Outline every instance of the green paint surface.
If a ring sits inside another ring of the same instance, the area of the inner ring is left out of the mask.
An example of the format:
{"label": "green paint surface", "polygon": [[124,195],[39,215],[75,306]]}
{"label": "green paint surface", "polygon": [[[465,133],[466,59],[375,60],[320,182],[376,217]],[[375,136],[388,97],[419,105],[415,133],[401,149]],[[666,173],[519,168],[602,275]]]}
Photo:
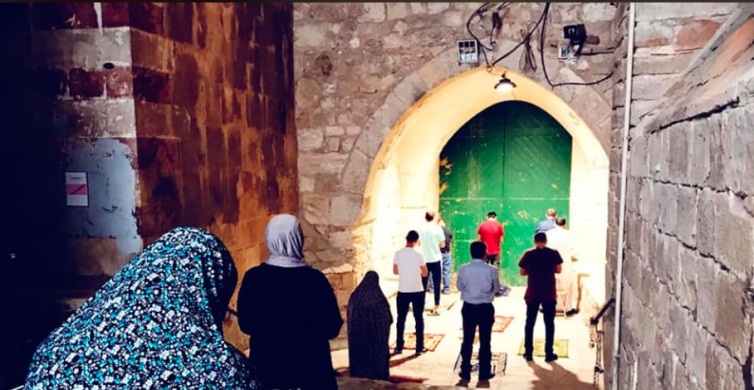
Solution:
{"label": "green paint surface", "polygon": [[559,215],[567,217],[569,205],[572,138],[548,113],[532,105],[521,102],[504,102],[488,108],[467,122],[449,141],[441,153],[440,174],[440,211],[454,235],[452,250],[456,269],[470,260],[469,244],[477,239],[477,226],[486,219],[487,212],[494,210],[505,229],[501,260],[501,283],[510,286],[525,286],[525,278],[519,276],[518,261],[523,252],[532,246],[533,233],[537,222],[543,218],[547,209],[553,207],[559,211]]}

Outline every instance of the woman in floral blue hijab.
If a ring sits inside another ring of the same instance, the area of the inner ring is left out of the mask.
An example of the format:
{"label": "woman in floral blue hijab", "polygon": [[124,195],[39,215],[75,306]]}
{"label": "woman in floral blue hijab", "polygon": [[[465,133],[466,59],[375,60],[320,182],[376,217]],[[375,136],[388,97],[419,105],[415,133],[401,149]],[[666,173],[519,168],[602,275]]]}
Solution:
{"label": "woman in floral blue hijab", "polygon": [[222,335],[222,321],[237,281],[237,272],[227,248],[218,238],[199,229],[182,227],[174,229],[161,237],[121,270],[63,324],[42,342],[34,355],[26,380],[26,389],[88,389],[123,388],[158,389],[163,388],[219,389],[252,389],[257,387],[247,367],[243,355],[225,342]]}

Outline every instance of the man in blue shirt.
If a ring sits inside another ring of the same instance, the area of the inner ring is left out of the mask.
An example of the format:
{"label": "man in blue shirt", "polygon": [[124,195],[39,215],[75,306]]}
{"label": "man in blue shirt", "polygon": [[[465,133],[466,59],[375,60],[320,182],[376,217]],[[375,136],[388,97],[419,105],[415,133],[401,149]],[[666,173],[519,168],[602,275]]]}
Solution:
{"label": "man in blue shirt", "polygon": [[[431,316],[437,316],[440,303],[441,264],[442,256],[441,249],[445,247],[445,237],[442,228],[435,222],[435,214],[432,210],[425,213],[425,223],[423,227],[419,232],[420,238],[420,249],[425,261],[427,269],[433,280],[434,302],[434,307],[429,314]],[[428,275],[423,278],[423,287],[426,288],[428,283]]]}
{"label": "man in blue shirt", "polygon": [[557,212],[553,207],[547,210],[546,216],[546,220],[541,221],[537,223],[535,230],[535,234],[540,233],[544,233],[555,228],[556,226],[556,222]]}
{"label": "man in blue shirt", "polygon": [[491,371],[491,333],[494,322],[494,307],[492,303],[496,294],[500,289],[497,269],[485,262],[486,246],[482,241],[475,241],[470,246],[472,261],[462,266],[458,272],[457,287],[461,295],[461,299],[464,303],[462,308],[463,328],[463,340],[461,350],[461,370],[459,375],[462,380],[469,381],[470,377],[472,348],[477,326],[479,327],[480,348],[479,353],[479,381],[486,381],[496,376]]}

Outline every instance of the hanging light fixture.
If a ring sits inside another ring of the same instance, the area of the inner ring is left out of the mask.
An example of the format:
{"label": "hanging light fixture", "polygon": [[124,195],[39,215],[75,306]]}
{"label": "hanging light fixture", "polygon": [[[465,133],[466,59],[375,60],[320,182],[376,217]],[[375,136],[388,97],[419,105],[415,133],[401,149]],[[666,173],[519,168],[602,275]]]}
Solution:
{"label": "hanging light fixture", "polygon": [[497,91],[502,93],[511,92],[516,88],[516,84],[510,79],[506,77],[505,72],[501,77],[501,78],[498,82],[494,87]]}

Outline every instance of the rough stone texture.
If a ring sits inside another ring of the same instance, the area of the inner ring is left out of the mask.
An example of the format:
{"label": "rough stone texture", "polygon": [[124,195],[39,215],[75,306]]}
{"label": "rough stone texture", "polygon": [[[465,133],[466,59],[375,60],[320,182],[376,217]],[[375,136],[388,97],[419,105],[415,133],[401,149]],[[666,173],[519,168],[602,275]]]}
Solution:
{"label": "rough stone texture", "polygon": [[[3,186],[3,214],[8,222],[2,232],[2,296],[0,305],[7,318],[25,319],[10,321],[2,329],[0,355],[14,354],[0,378],[0,387],[10,387],[5,377],[23,375],[36,343],[58,325],[87,297],[142,248],[134,216],[136,187],[135,172],[132,166],[135,131],[132,93],[130,87],[130,48],[127,29],[101,25],[92,3],[44,4],[3,4],[0,15],[4,36],[0,49],[3,59],[0,72],[4,87],[0,114],[5,130],[1,148],[8,179]],[[65,171],[87,171],[89,207],[66,207]],[[64,298],[75,298],[73,307],[64,303]],[[27,355],[14,355],[30,347]],[[103,63],[113,64],[111,69],[103,69]]]}
{"label": "rough stone texture", "polygon": [[[3,43],[3,53],[20,59],[5,65],[8,84],[16,91],[3,102],[19,97],[25,107],[7,122],[19,136],[2,145],[15,145],[16,151],[2,154],[19,160],[7,165],[27,167],[12,174],[11,187],[20,184],[15,204],[30,202],[41,214],[13,214],[12,219],[37,221],[5,236],[17,242],[8,251],[18,252],[30,274],[49,273],[53,297],[66,296],[57,290],[75,288],[76,298],[89,295],[144,247],[174,226],[189,225],[208,229],[223,240],[235,258],[240,277],[265,256],[263,231],[269,216],[278,213],[298,214],[297,145],[294,110],[292,5],[279,3],[90,3],[50,4],[4,5],[8,18],[5,29],[19,31],[17,41]],[[65,207],[64,171],[88,172],[89,207]],[[248,344],[232,316],[226,324],[226,338],[240,348]],[[4,116],[11,116],[11,105],[3,104]],[[24,235],[38,240],[32,245]]]}
{"label": "rough stone texture", "polygon": [[[299,180],[302,214],[310,226],[307,239],[313,241],[305,256],[316,268],[325,269],[347,263],[354,267],[357,278],[373,265],[366,254],[373,242],[369,236],[376,230],[373,225],[359,219],[365,197],[365,188],[374,159],[398,119],[416,102],[442,82],[474,67],[458,63],[456,40],[471,39],[466,29],[466,21],[482,3],[344,3],[337,6],[311,3],[296,3],[294,7],[296,103],[296,118],[299,146]],[[610,44],[616,39],[611,29],[617,6],[608,4],[553,3],[548,21],[545,54],[549,74],[553,82],[597,80],[614,69]],[[591,87],[575,86],[558,87],[553,92],[568,103],[593,130],[604,148],[609,148],[611,89],[606,84]],[[557,61],[556,47],[564,25],[588,19],[590,35],[599,40],[598,51],[608,52],[568,61]],[[498,46],[489,56],[496,58],[516,45],[521,39],[519,30],[537,22],[543,9],[541,4],[513,3],[504,15],[502,32],[497,38]],[[537,32],[532,41],[539,68],[524,75],[546,85],[539,61]],[[518,72],[522,51],[518,50],[498,64]],[[490,33],[472,26],[481,38]],[[352,231],[352,240],[342,240],[343,234]],[[344,308],[348,293],[339,295]]]}
{"label": "rough stone texture", "polygon": [[[754,306],[752,302],[751,283],[754,272],[754,216],[746,202],[751,194],[752,112],[751,97],[752,74],[749,60],[754,53],[750,43],[754,35],[753,7],[749,5],[707,5],[680,9],[677,5],[642,4],[638,4],[636,61],[635,86],[633,99],[660,98],[653,111],[637,122],[630,132],[626,202],[626,231],[620,346],[606,345],[605,360],[609,360],[615,348],[619,348],[618,388],[740,389],[752,388],[751,362]],[[643,56],[649,50],[639,45],[639,27],[644,24],[643,36],[661,35],[666,27],[681,26],[667,45],[675,45],[685,51],[704,47],[676,78],[668,71],[662,77],[647,74],[651,67]],[[613,244],[609,248],[608,271],[613,272],[618,248]],[[643,84],[655,84],[665,89],[664,93],[641,89]],[[611,200],[619,201],[619,185],[611,186]],[[613,138],[613,152],[620,154],[620,137]],[[611,210],[610,220],[617,221],[617,210]],[[620,166],[611,169],[613,175],[619,178]],[[611,313],[605,321],[612,326],[615,320]],[[608,289],[615,289],[608,276]],[[638,377],[631,374],[637,364]],[[621,128],[615,120],[615,132]]]}
{"label": "rough stone texture", "polygon": [[[147,244],[173,226],[188,225],[204,227],[218,235],[229,248],[236,261],[240,279],[249,268],[260,263],[265,255],[264,228],[270,216],[279,213],[298,214],[298,196],[296,166],[297,140],[294,120],[292,4],[271,3],[173,3],[144,5],[129,4],[126,19],[130,16],[131,36],[134,66],[133,71],[138,160],[139,195],[137,213],[140,234]],[[238,329],[233,316],[226,324],[226,338],[240,348],[246,348],[248,340]],[[144,12],[151,16],[149,21],[144,20]],[[230,306],[235,309],[235,297]]]}
{"label": "rough stone texture", "polygon": [[[63,256],[64,274],[97,278],[102,275],[111,275],[141,249],[142,241],[137,229],[135,216],[137,184],[133,162],[136,156],[136,129],[131,71],[131,51],[128,28],[122,26],[106,25],[103,20],[109,20],[113,13],[111,8],[102,9],[101,22],[96,16],[97,9],[91,4],[35,4],[29,9],[32,26],[34,68],[38,79],[35,90],[38,97],[37,111],[39,124],[58,146],[60,163],[54,170],[59,177],[52,193],[58,194],[56,204],[62,219],[60,232],[66,242]],[[66,207],[62,178],[64,171],[88,172],[89,207]]]}
{"label": "rough stone texture", "polygon": [[738,3],[696,4],[694,6],[680,7],[676,4],[644,3],[637,4],[636,15],[634,73],[632,100],[638,101],[632,105],[632,125],[636,124],[663,100],[664,93],[697,55],[704,45],[714,36],[720,25],[736,7]]}

